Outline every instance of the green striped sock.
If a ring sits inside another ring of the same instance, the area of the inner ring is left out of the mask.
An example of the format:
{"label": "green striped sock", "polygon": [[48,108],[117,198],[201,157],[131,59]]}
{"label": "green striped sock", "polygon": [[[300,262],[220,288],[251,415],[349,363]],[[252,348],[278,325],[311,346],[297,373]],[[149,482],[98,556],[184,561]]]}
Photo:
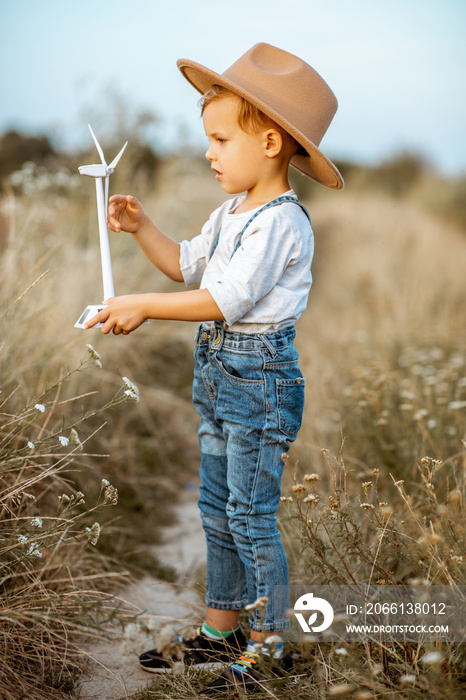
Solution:
{"label": "green striped sock", "polygon": [[235,632],[239,631],[239,626],[235,629],[227,631],[219,631],[211,627],[204,622],[201,628],[201,632],[206,636],[211,639],[217,639],[226,638]]}

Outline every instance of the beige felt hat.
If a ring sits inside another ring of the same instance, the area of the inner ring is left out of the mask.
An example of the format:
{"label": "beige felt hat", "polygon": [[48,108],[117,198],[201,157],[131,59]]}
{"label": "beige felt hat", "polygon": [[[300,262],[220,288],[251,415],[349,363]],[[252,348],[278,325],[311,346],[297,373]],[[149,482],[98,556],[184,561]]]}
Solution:
{"label": "beige felt hat", "polygon": [[252,103],[295,138],[309,155],[296,154],[291,160],[291,164],[302,173],[329,188],[340,189],[344,186],[342,176],[330,160],[320,151],[318,147],[337,109],[337,100],[329,86],[313,68],[296,56],[269,44],[257,43],[221,75],[189,59],[178,59],[177,65],[185,77],[200,93],[205,94],[214,84],[226,87]]}

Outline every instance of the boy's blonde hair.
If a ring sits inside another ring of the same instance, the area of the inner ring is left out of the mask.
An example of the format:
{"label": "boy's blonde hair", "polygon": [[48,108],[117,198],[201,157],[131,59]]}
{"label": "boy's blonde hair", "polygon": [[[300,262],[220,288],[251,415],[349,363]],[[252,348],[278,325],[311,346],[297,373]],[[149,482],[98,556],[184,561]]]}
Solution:
{"label": "boy's blonde hair", "polygon": [[241,129],[246,132],[256,132],[263,128],[270,126],[277,129],[288,142],[293,146],[292,151],[295,153],[301,153],[307,156],[307,153],[293,137],[257,107],[236,93],[220,85],[213,85],[201,98],[199,102],[202,116],[206,107],[215,100],[233,96],[238,100],[238,122]]}

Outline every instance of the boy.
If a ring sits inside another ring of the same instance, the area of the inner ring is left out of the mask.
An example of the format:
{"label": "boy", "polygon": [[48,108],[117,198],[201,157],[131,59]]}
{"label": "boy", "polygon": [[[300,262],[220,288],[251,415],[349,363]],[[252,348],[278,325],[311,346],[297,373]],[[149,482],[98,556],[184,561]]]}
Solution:
{"label": "boy", "polygon": [[[201,288],[177,293],[131,295],[106,300],[106,306],[87,326],[103,321],[102,333],[128,334],[149,318],[201,321],[196,340],[193,400],[200,417],[201,479],[200,511],[207,541],[207,570],[206,619],[194,638],[184,641],[185,664],[213,667],[234,661],[202,694],[209,695],[236,687],[245,689],[264,679],[260,662],[268,656],[279,670],[291,667],[290,655],[282,656],[281,631],[290,625],[285,613],[289,607],[287,562],[276,523],[283,463],[282,456],[296,436],[301,423],[304,400],[304,382],[293,343],[295,322],[306,306],[311,281],[310,266],[313,254],[313,235],[308,214],[287,182],[289,164],[323,185],[340,190],[344,183],[336,168],[317,148],[336,111],[337,102],[329,87],[313,69],[297,57],[267,44],[257,44],[221,75],[189,60],[177,61],[182,74],[202,93],[202,115],[209,146],[206,156],[219,183],[233,197],[216,210],[195,239],[178,244],[154,226],[135,197],[116,195],[110,198],[108,222],[113,231],[130,231],[151,262],[171,278],[189,285],[199,282]],[[170,669],[170,660],[154,649],[140,656],[141,666],[151,673]],[[250,611],[250,641],[246,640],[238,624],[239,610],[261,598],[261,607]]]}

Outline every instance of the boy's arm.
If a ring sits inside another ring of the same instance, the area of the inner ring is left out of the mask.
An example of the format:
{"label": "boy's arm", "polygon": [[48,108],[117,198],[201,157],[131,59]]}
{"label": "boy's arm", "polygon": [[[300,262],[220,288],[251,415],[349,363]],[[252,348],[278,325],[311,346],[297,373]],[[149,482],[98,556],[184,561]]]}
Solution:
{"label": "boy's arm", "polygon": [[102,333],[106,334],[113,330],[114,334],[128,334],[137,328],[147,319],[159,319],[193,321],[207,321],[224,320],[223,315],[207,288],[171,293],[153,293],[115,297],[106,301],[105,308],[96,315],[86,324],[86,328],[91,328],[97,323],[103,323]]}
{"label": "boy's arm", "polygon": [[174,281],[183,282],[183,277],[180,270],[180,245],[160,230],[145,213],[143,207],[137,199],[129,195],[114,195],[109,199],[108,227],[115,232],[126,231],[132,234],[140,247],[152,263],[167,276]]}

